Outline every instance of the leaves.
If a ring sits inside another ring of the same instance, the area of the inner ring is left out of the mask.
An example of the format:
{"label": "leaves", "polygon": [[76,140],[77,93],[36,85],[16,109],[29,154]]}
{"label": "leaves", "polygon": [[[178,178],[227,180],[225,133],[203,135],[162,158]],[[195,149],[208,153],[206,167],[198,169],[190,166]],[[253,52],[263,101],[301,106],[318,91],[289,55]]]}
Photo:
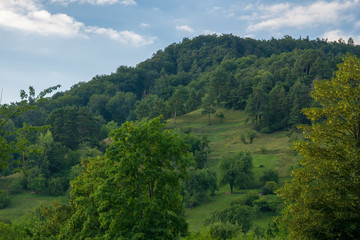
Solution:
{"label": "leaves", "polygon": [[303,129],[305,140],[295,144],[294,149],[302,156],[300,168],[293,171],[293,179],[285,185],[280,192],[284,199],[287,206],[287,211],[285,217],[294,239],[355,239],[360,237],[359,225],[360,221],[360,166],[359,162],[360,146],[359,136],[360,132],[360,69],[360,60],[354,56],[348,55],[340,65],[335,77],[331,80],[315,81],[312,96],[322,107],[303,109],[304,114],[313,122],[311,126],[303,125],[299,127]]}

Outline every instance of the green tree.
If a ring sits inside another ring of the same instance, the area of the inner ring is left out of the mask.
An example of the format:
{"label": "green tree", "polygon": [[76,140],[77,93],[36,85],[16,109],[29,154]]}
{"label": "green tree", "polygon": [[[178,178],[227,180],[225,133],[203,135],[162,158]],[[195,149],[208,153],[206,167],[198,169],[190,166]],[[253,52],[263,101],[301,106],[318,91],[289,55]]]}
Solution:
{"label": "green tree", "polygon": [[19,142],[8,142],[4,136],[5,135],[4,130],[6,126],[12,118],[21,114],[31,109],[36,109],[36,103],[44,102],[45,96],[60,87],[60,85],[56,85],[58,86],[51,87],[44,90],[37,95],[36,94],[35,90],[31,85],[29,88],[29,92],[27,93],[23,90],[20,91],[21,102],[14,104],[9,105],[5,104],[1,105],[0,101],[0,169],[8,167],[8,160],[10,159],[10,155],[16,151],[16,147],[18,149],[23,153],[30,151],[27,147],[25,134],[26,136],[30,130],[37,130],[41,128],[24,125],[23,124],[23,128],[15,131]]}
{"label": "green tree", "polygon": [[189,174],[189,179],[185,182],[184,187],[184,199],[186,203],[187,207],[194,207],[210,200],[210,197],[214,195],[216,190],[218,190],[217,182],[216,173],[207,169],[190,169]]}
{"label": "green tree", "polygon": [[304,114],[312,121],[311,125],[300,126],[304,132],[305,140],[295,144],[294,148],[302,157],[300,163],[301,167],[293,171],[292,180],[285,185],[279,193],[285,199],[286,209],[285,220],[288,224],[292,239],[360,239],[360,233],[360,152],[360,61],[357,57],[348,55],[340,65],[335,77],[330,80],[315,81],[312,96],[321,107],[303,109]]}
{"label": "green tree", "polygon": [[64,231],[64,236],[68,238],[93,238],[100,237],[106,239],[174,239],[187,231],[187,225],[182,215],[183,211],[182,199],[180,195],[180,179],[185,177],[188,164],[188,156],[187,146],[179,136],[170,130],[165,130],[160,117],[150,121],[137,123],[129,122],[124,123],[121,128],[113,131],[111,135],[112,145],[107,149],[105,159],[99,158],[85,161],[82,173],[77,179],[72,182],[71,205],[75,210]]}
{"label": "green tree", "polygon": [[185,111],[185,103],[188,96],[187,97],[188,94],[186,90],[182,85],[178,86],[168,101],[168,106],[170,111],[173,112],[174,120],[175,125],[177,116],[183,114]]}
{"label": "green tree", "polygon": [[215,99],[214,95],[210,94],[205,94],[205,95],[202,99],[202,107],[203,109],[202,114],[207,114],[208,116],[208,124],[211,125],[210,116],[216,112],[215,107]]}
{"label": "green tree", "polygon": [[111,114],[113,120],[119,123],[123,123],[127,120],[134,120],[128,118],[132,117],[130,113],[135,109],[135,103],[137,99],[136,95],[134,93],[130,92],[125,93],[120,91],[118,93],[109,100],[106,106],[106,110]]}
{"label": "green tree", "polygon": [[220,161],[219,167],[221,172],[220,182],[220,186],[228,184],[230,185],[231,194],[233,192],[233,188],[236,187],[242,188],[246,188],[250,185],[253,178],[253,174],[252,169],[253,167],[252,158],[249,152],[245,153],[241,152],[229,157],[223,157]]}

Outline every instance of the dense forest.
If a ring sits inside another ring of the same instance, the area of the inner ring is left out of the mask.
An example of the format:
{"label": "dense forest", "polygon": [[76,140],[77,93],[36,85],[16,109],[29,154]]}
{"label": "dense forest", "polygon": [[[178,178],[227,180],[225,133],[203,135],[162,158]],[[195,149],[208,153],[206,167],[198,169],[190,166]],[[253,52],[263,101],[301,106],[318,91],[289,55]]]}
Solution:
{"label": "dense forest", "polygon": [[[42,205],[30,216],[16,224],[3,223],[0,228],[15,238],[38,239],[175,239],[181,236],[188,239],[240,239],[244,237],[281,239],[290,236],[296,239],[354,239],[359,233],[358,185],[359,180],[358,163],[351,161],[343,169],[341,163],[335,166],[313,165],[309,159],[316,158],[322,159],[318,154],[328,154],[327,158],[342,156],[358,156],[358,145],[347,144],[353,135],[360,136],[351,124],[359,119],[358,92],[348,90],[359,88],[359,70],[348,65],[360,66],[355,56],[360,56],[360,46],[356,46],[351,38],[347,41],[329,42],[324,39],[294,38],[287,36],[281,39],[257,40],[229,35],[206,35],[169,45],[135,67],[120,66],[113,74],[96,76],[88,82],[79,82],[66,91],[47,95],[61,86],[55,86],[37,94],[33,88],[21,92],[22,102],[1,105],[1,132],[0,174],[4,177],[21,172],[21,177],[11,183],[8,190],[0,193],[0,208],[5,208],[10,204],[9,195],[22,191],[54,196],[67,194],[71,197],[68,206],[56,203]],[[279,176],[275,170],[264,171],[259,184],[254,182],[252,155],[240,150],[235,154],[218,158],[219,173],[208,167],[210,148],[207,136],[176,128],[177,118],[200,109],[206,120],[210,126],[216,117],[219,121],[225,117],[219,108],[245,112],[253,131],[242,137],[243,144],[251,144],[257,133],[270,134],[279,131],[295,132],[302,138],[311,139],[294,147],[303,158],[291,183],[285,184],[278,194],[284,197],[287,207],[283,217],[294,227],[287,226],[278,218],[265,230],[255,229],[248,220],[257,211],[273,211],[279,214],[284,204],[278,195],[271,205],[257,194],[247,194],[245,201],[235,201],[228,207],[214,213],[207,221],[211,231],[188,235],[187,224],[183,217],[183,207],[191,208],[209,202],[219,187],[229,184],[232,193],[234,189],[262,188],[262,195],[275,194],[275,185],[279,186]],[[344,175],[354,179],[340,183],[331,182],[331,186],[350,197],[339,200],[328,189],[329,174],[341,182]],[[320,204],[314,200],[315,196],[303,197],[301,191],[321,191],[326,198]],[[314,181],[303,171],[321,166],[326,171]],[[308,212],[300,217],[296,213],[302,206],[297,199],[318,206],[305,208]],[[296,127],[300,124],[314,124],[304,128],[304,136]],[[343,80],[339,86],[324,80],[333,79]],[[340,101],[342,108],[330,108],[335,101]],[[321,142],[333,146],[330,150],[323,149]],[[335,148],[335,138],[345,142]],[[164,122],[171,118],[173,122],[170,129]],[[322,126],[326,118],[334,126]],[[326,220],[330,215],[334,221]],[[326,212],[316,210],[327,208]]]}

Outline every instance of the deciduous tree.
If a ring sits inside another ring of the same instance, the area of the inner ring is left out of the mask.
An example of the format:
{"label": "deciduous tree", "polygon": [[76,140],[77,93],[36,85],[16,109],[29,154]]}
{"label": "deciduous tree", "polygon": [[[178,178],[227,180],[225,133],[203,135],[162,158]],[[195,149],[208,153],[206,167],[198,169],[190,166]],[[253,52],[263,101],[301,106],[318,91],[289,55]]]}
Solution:
{"label": "deciduous tree", "polygon": [[112,144],[107,150],[105,159],[95,159],[86,161],[81,175],[72,183],[71,200],[71,205],[75,210],[65,230],[65,236],[69,238],[82,239],[100,237],[104,239],[175,239],[187,231],[187,225],[182,215],[183,211],[183,205],[180,193],[180,179],[185,177],[188,164],[187,147],[181,138],[170,130],[164,130],[164,125],[160,123],[160,117],[151,121],[138,123],[130,122],[124,123],[121,128],[113,131],[111,135]]}
{"label": "deciduous tree", "polygon": [[285,200],[287,208],[285,217],[292,239],[360,239],[360,233],[360,61],[357,57],[349,55],[339,67],[335,77],[331,80],[315,81],[312,96],[321,107],[303,109],[303,111],[313,124],[300,126],[304,130],[305,140],[295,144],[295,149],[302,157],[299,168],[292,172],[292,180],[285,185],[280,193]]}

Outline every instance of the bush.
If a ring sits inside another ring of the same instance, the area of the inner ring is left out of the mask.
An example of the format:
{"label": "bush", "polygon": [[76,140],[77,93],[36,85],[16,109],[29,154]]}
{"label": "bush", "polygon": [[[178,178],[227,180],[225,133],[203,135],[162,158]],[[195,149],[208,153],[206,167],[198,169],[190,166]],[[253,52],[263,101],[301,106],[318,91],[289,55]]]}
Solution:
{"label": "bush", "polygon": [[0,209],[3,209],[9,206],[10,205],[10,201],[9,194],[7,191],[0,191]]}
{"label": "bush", "polygon": [[269,204],[265,198],[260,198],[256,200],[255,200],[253,204],[254,204],[254,207],[258,209],[261,212],[268,212],[272,210],[269,205]]}
{"label": "bush", "polygon": [[247,135],[249,139],[249,143],[252,144],[253,142],[253,141],[257,135],[255,132],[251,131],[247,134]]}
{"label": "bush", "polygon": [[263,195],[274,194],[275,190],[278,189],[278,184],[276,182],[272,181],[267,181],[269,182],[266,182],[264,186],[262,188],[262,193]]}
{"label": "bush", "polygon": [[279,182],[279,178],[278,173],[276,170],[272,169],[267,169],[269,170],[265,170],[263,174],[260,178],[260,181],[264,184],[269,181],[273,181],[277,183]]}
{"label": "bush", "polygon": [[18,179],[13,180],[9,186],[9,191],[11,194],[15,194],[20,192],[23,188],[23,182],[24,178],[22,177],[20,178],[16,178]]}
{"label": "bush", "polygon": [[60,177],[50,177],[48,181],[48,194],[51,195],[56,195],[54,196],[60,195],[64,193],[64,179]]}
{"label": "bush", "polygon": [[253,207],[254,205],[254,201],[255,201],[260,198],[258,193],[254,192],[249,192],[251,193],[247,193],[245,196],[244,204],[248,206]]}
{"label": "bush", "polygon": [[45,177],[41,174],[38,175],[34,177],[28,179],[28,189],[35,192],[45,192],[46,190],[46,181]]}
{"label": "bush", "polygon": [[229,223],[216,223],[211,225],[210,226],[210,235],[215,239],[219,239],[224,240],[233,238],[237,233],[239,231],[239,227]]}
{"label": "bush", "polygon": [[14,226],[6,223],[0,222],[0,230],[1,236],[0,234],[0,239],[22,239],[22,238],[19,233]]}

